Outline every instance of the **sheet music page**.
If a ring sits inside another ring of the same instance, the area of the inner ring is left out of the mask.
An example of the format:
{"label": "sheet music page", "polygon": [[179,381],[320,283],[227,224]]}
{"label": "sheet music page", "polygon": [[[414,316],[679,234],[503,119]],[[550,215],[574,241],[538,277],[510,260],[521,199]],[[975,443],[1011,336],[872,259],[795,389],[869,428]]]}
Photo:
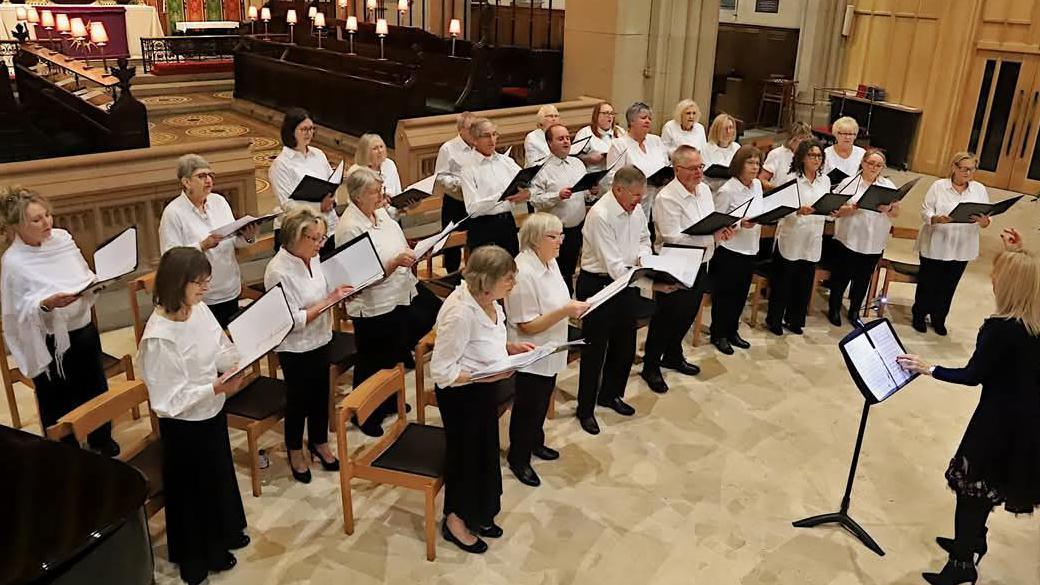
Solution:
{"label": "sheet music page", "polygon": [[421,191],[424,193],[433,194],[436,177],[436,173],[405,188],[403,192],[413,189]]}
{"label": "sheet music page", "polygon": [[278,214],[267,214],[258,218],[251,215],[246,215],[230,223],[213,230],[210,234],[223,238],[229,237],[250,224],[254,222],[266,220],[274,217]]}
{"label": "sheet music page", "polygon": [[359,289],[363,286],[383,276],[383,266],[371,243],[370,239],[364,238],[324,260],[321,264],[330,288],[346,285]]}
{"label": "sheet music page", "polygon": [[99,282],[114,279],[129,273],[135,269],[138,263],[137,234],[136,228],[129,228],[106,245],[96,250],[94,255],[95,273]]}
{"label": "sheet music page", "polygon": [[859,335],[847,343],[844,348],[857,372],[867,386],[872,395],[879,401],[883,400],[896,390],[896,386],[882,358],[872,345],[867,335]]}
{"label": "sheet music page", "polygon": [[664,246],[658,255],[649,256],[641,258],[641,266],[647,268],[665,272],[672,275],[688,288],[693,287],[704,255],[704,250],[699,248],[689,248]]}
{"label": "sheet music page", "polygon": [[905,349],[900,344],[889,323],[883,323],[868,330],[867,334],[872,342],[880,358],[887,369],[897,388],[901,386],[911,378],[912,374],[900,366],[896,361],[896,357],[906,353]]}
{"label": "sheet music page", "polygon": [[578,156],[590,145],[593,135],[590,134],[589,136],[580,140],[573,142],[571,145],[569,153],[570,156]]}
{"label": "sheet music page", "polygon": [[330,177],[329,177],[327,181],[338,185],[342,183],[344,170],[344,162],[341,160],[339,164]]}
{"label": "sheet music page", "polygon": [[526,367],[559,351],[563,351],[575,346],[585,345],[584,339],[566,342],[550,342],[526,352],[509,356],[505,359],[491,366],[478,371],[471,374],[471,379],[476,380],[505,372],[517,370]]}
{"label": "sheet music page", "polygon": [[594,310],[611,298],[622,291],[629,286],[629,282],[636,269],[632,267],[623,275],[602,289],[597,293],[585,300],[591,306],[580,316],[583,318],[587,316]]}
{"label": "sheet music page", "polygon": [[438,249],[438,245],[442,247],[448,236],[457,225],[453,220],[438,233],[421,240],[416,244],[413,250],[416,260],[420,259],[432,251],[435,253]]}
{"label": "sheet music page", "polygon": [[230,335],[240,355],[240,361],[235,368],[225,373],[220,377],[224,380],[247,368],[277,346],[285,337],[293,327],[293,317],[286,300],[283,288],[279,286],[273,288],[256,301],[229,323],[228,328]]}

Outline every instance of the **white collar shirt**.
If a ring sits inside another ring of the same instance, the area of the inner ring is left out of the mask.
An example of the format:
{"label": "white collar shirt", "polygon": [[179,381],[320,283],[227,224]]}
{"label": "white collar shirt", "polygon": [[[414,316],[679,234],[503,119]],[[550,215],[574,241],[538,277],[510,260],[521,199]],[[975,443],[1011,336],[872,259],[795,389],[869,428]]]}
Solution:
{"label": "white collar shirt", "polygon": [[697,149],[699,153],[704,151],[707,144],[706,133],[703,125],[698,122],[694,123],[690,130],[683,130],[681,125],[674,120],[669,120],[663,125],[661,136],[662,140],[670,155],[680,146],[687,145]]}
{"label": "white collar shirt", "polygon": [[846,158],[839,156],[836,151],[833,144],[824,150],[825,160],[824,174],[829,174],[832,170],[837,169],[841,170],[850,177],[854,176],[860,172],[861,164],[862,159],[866,150],[858,146],[853,145],[850,155]]}
{"label": "white collar shirt", "polygon": [[[574,143],[587,139],[590,141],[583,149],[585,153],[607,154],[611,143],[615,138],[619,138],[624,133],[618,126],[606,131],[601,131],[601,136],[598,137],[592,133],[592,126],[585,126],[577,132],[572,141]],[[606,169],[606,163],[604,158],[604,162],[587,165],[587,170],[592,171]]]}
{"label": "white collar shirt", "polygon": [[[306,155],[286,146],[272,163],[268,174],[278,202],[278,210],[286,213],[299,206],[309,207],[316,213],[325,217],[328,227],[327,233],[331,236],[334,232],[338,217],[334,209],[322,214],[320,203],[292,200],[290,197],[304,176],[309,175],[324,180],[329,179],[332,171],[325,153],[314,146],[308,146]],[[281,216],[274,219],[274,228],[279,230],[281,223]]]}
{"label": "white collar shirt", "polygon": [[[862,254],[882,254],[889,237],[892,224],[888,214],[862,209],[856,209],[851,215],[835,219],[835,239],[852,251]],[[862,174],[846,178],[833,192],[845,195],[852,194],[848,204],[856,204],[871,185],[862,179]],[[873,184],[883,187],[895,188],[894,184],[887,178],[879,176]]]}
{"label": "white collar shirt", "polygon": [[916,246],[921,256],[934,260],[953,261],[970,261],[978,258],[980,228],[977,224],[967,223],[931,224],[931,217],[939,215],[949,215],[959,203],[967,202],[990,203],[988,193],[984,185],[975,181],[970,181],[966,190],[962,193],[957,192],[949,178],[934,181],[926,194],[921,212],[922,224]]}
{"label": "white collar shirt", "polygon": [[[669,158],[668,151],[659,136],[652,134],[647,134],[641,147],[629,134],[615,139],[611,142],[606,161],[611,170],[604,179],[601,188],[604,192],[609,191],[613,181],[614,176],[622,167],[630,165],[635,166],[645,173],[648,177],[664,166],[669,165]],[[647,184],[645,193],[641,203],[644,214],[648,218],[652,218],[653,204],[658,188]],[[619,158],[623,159],[617,163]]]}
{"label": "white collar shirt", "polygon": [[450,388],[462,372],[472,373],[499,363],[508,358],[507,348],[507,333],[504,314],[499,303],[493,302],[497,318],[492,321],[470,293],[467,285],[463,282],[445,300],[438,314],[436,322],[436,340],[431,359],[431,378],[438,388]]}
{"label": "white collar shirt", "polygon": [[584,191],[574,193],[566,200],[560,199],[559,193],[562,189],[574,186],[586,173],[585,165],[577,158],[569,156],[563,159],[552,155],[532,181],[530,187],[532,205],[539,211],[548,212],[560,218],[566,228],[577,227],[584,219],[586,211]]}
{"label": "white collar shirt", "polygon": [[539,164],[545,160],[551,155],[545,136],[545,131],[541,129],[537,128],[525,136],[524,144],[525,158],[525,166],[532,166]]}
{"label": "white collar shirt", "polygon": [[688,245],[706,248],[701,262],[708,262],[713,255],[715,244],[713,235],[701,236],[692,236],[682,232],[716,210],[711,192],[705,182],[698,183],[695,192],[691,192],[675,178],[660,190],[655,201],[654,216],[659,243]]}
{"label": "white collar shirt", "polygon": [[[164,253],[174,247],[182,246],[199,248],[200,243],[207,238],[213,230],[233,222],[235,218],[228,202],[219,194],[209,193],[200,212],[183,191],[180,196],[172,200],[163,210],[159,228],[160,252]],[[241,278],[240,269],[234,249],[247,244],[241,237],[229,237],[204,252],[211,265],[211,277],[209,289],[204,293],[203,300],[206,304],[215,304],[237,299],[241,291]]]}
{"label": "white collar shirt", "polygon": [[[393,197],[400,194],[403,190],[400,178],[396,164],[392,159],[386,157],[376,172],[383,180],[383,191],[385,196],[389,197]],[[344,175],[345,179],[362,167],[357,164],[353,164]]]}
{"label": "white collar shirt", "polygon": [[[401,227],[392,219],[384,208],[377,208],[375,212],[376,220],[374,224],[354,203],[350,203],[344,212],[335,235],[335,241],[337,248],[364,233],[368,233],[385,270],[391,261],[402,252],[410,249]],[[350,298],[347,304],[347,312],[352,317],[374,317],[388,313],[400,305],[408,305],[415,296],[417,279],[410,269],[403,267],[396,267],[383,281],[368,287]]]}
{"label": "white collar shirt", "polygon": [[771,150],[766,157],[765,161],[762,166],[763,169],[771,173],[773,177],[768,181],[774,186],[779,186],[795,178],[795,174],[791,172],[791,165],[795,154],[786,146],[781,146]]}
{"label": "white collar shirt", "polygon": [[[827,217],[820,215],[801,215],[793,213],[780,220],[776,233],[776,244],[782,257],[789,261],[806,261],[817,262],[821,258],[823,233]],[[797,179],[799,205],[810,206],[830,191],[830,181],[824,173],[818,173],[816,179],[811,183],[801,174]]]}
{"label": "white collar shirt", "polygon": [[651,244],[646,218],[641,207],[637,205],[631,213],[627,213],[618,202],[613,193],[608,193],[596,202],[589,211],[583,230],[583,243],[580,260],[580,269],[595,274],[608,275],[613,279],[619,278],[627,272],[628,268],[636,266],[641,258],[651,254]]}
{"label": "white collar shirt", "polygon": [[722,147],[715,143],[708,142],[705,145],[702,156],[702,160],[706,167],[716,164],[728,167],[733,157],[740,148],[740,144],[733,140],[727,147]]}
{"label": "white collar shirt", "polygon": [[[517,325],[530,322],[545,314],[555,311],[567,305],[572,300],[556,260],[552,259],[546,266],[533,250],[525,249],[516,258],[517,269],[516,284],[505,300],[505,311],[508,321],[508,340],[518,343],[528,342],[540,347],[550,342],[565,343],[568,337],[568,319],[562,319],[544,331],[534,334],[524,334]],[[562,351],[551,355],[519,371],[548,377],[558,374],[567,367],[567,353]]]}
{"label": "white collar shirt", "polygon": [[325,298],[330,292],[318,257],[311,258],[309,269],[303,260],[289,253],[283,246],[268,263],[264,279],[265,288],[269,290],[279,283],[282,283],[288,304],[293,314],[294,324],[293,328],[286,338],[275,350],[281,352],[302,353],[316,349],[330,342],[332,338],[331,322],[331,311],[326,310],[308,324],[306,320],[307,307]]}
{"label": "white collar shirt", "polygon": [[478,152],[473,155],[473,162],[462,170],[461,177],[463,198],[467,212],[475,217],[495,215],[512,211],[512,204],[507,201],[497,201],[521,168],[512,158],[497,152],[485,157]]}
{"label": "white collar shirt", "polygon": [[463,168],[469,164],[475,151],[459,134],[441,145],[435,164],[436,182],[440,183],[451,197],[461,200],[462,196],[460,175]]}
{"label": "white collar shirt", "polygon": [[[761,182],[757,179],[752,179],[751,186],[746,186],[736,178],[731,178],[721,186],[714,197],[716,209],[721,212],[746,217],[755,217],[763,212],[762,189]],[[735,232],[732,238],[718,244],[728,250],[744,255],[756,255],[759,250],[761,227],[758,223],[749,228],[742,227],[739,222],[734,228]]]}

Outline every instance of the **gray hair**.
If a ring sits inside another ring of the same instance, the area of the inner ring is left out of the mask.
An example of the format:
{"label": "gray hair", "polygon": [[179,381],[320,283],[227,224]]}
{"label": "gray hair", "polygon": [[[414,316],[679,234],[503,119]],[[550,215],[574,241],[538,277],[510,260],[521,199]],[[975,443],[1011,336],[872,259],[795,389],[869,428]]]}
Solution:
{"label": "gray hair", "polygon": [[195,154],[185,154],[178,159],[177,168],[177,177],[179,181],[191,177],[197,170],[205,168],[211,168],[208,162],[202,156]]}
{"label": "gray hair", "polygon": [[469,130],[474,138],[489,134],[496,129],[495,125],[490,119],[479,117],[474,119]]}
{"label": "gray hair", "polygon": [[515,260],[504,248],[494,245],[485,245],[475,249],[470,255],[463,270],[463,277],[471,294],[478,294],[488,292],[504,277],[517,271]]}
{"label": "gray hair", "polygon": [[456,122],[457,124],[457,129],[461,131],[461,130],[465,128],[467,122],[472,120],[475,116],[472,112],[466,111],[458,114]]}
{"label": "gray hair", "polygon": [[365,167],[369,166],[371,159],[371,151],[372,147],[377,141],[382,143],[386,149],[385,141],[378,134],[372,133],[365,133],[360,137],[355,151],[354,160],[355,164]]}
{"label": "gray hair", "polygon": [[528,216],[522,225],[519,232],[520,245],[521,249],[534,249],[546,234],[552,231],[563,231],[563,224],[559,217],[549,213],[539,212]]}
{"label": "gray hair", "polygon": [[627,165],[618,170],[614,175],[612,185],[625,188],[629,188],[638,184],[638,185],[646,186],[646,176],[639,168],[631,165]]}
{"label": "gray hair", "polygon": [[693,155],[701,153],[694,147],[686,144],[678,146],[670,158],[671,162],[673,166],[681,166],[680,163],[688,161],[692,159]]}
{"label": "gray hair", "polygon": [[651,107],[645,103],[640,101],[637,101],[630,106],[626,111],[626,122],[628,126],[631,126],[634,121],[644,112],[648,113],[652,116],[653,112]]}
{"label": "gray hair", "polygon": [[317,224],[321,224],[321,233],[325,234],[327,230],[327,224],[325,218],[307,207],[298,207],[285,214],[282,221],[280,233],[280,237],[282,246],[291,251],[303,235],[304,230],[309,226]]}
{"label": "gray hair", "polygon": [[347,177],[345,181],[345,186],[351,201],[356,203],[357,199],[361,197],[368,188],[375,184],[380,186],[384,183],[384,179],[375,171],[367,167],[361,166],[352,171]]}

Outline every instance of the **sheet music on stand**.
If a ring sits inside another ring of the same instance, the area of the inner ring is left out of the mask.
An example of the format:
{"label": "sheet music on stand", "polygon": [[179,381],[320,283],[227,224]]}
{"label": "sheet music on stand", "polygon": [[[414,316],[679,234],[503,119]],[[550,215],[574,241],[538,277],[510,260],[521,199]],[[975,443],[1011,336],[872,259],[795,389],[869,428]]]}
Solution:
{"label": "sheet music on stand", "polygon": [[280,344],[288,336],[294,325],[293,315],[285,295],[283,286],[279,283],[266,292],[258,299],[234,316],[228,325],[229,334],[239,353],[240,358],[236,367],[223,373],[219,378],[224,381],[249,367]]}
{"label": "sheet music on stand", "polygon": [[117,279],[135,271],[138,265],[138,249],[137,230],[136,226],[131,226],[99,246],[93,256],[95,277],[75,294],[81,295],[87,292],[98,292]]}
{"label": "sheet music on stand", "polygon": [[918,375],[909,372],[901,367],[896,360],[897,356],[907,353],[888,319],[878,319],[856,329],[840,342],[839,347],[850,373],[861,392],[870,404],[883,401],[904,387]]}

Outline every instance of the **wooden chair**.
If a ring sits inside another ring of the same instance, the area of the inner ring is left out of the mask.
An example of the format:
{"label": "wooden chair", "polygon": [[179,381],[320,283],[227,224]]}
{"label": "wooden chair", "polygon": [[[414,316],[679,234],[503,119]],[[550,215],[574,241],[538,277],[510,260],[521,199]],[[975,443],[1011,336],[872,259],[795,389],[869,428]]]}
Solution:
{"label": "wooden chair", "polygon": [[[57,423],[46,429],[46,437],[56,440],[72,435],[81,445],[87,438],[88,434],[106,423],[111,423],[126,412],[149,400],[147,389],[142,381],[129,380],[110,385],[109,390],[85,403],[62,417]],[[145,508],[150,518],[164,506],[162,465],[163,461],[157,420],[154,415],[150,415],[150,433],[132,445],[123,441],[118,459],[136,468],[145,477],[148,487]]]}
{"label": "wooden chair", "polygon": [[[877,288],[881,270],[884,269],[884,277],[881,296],[888,298],[890,284],[894,282],[917,284],[920,267],[918,263],[909,263],[892,260],[883,257],[879,262],[871,281],[870,290],[868,301],[877,297]],[[893,226],[890,231],[893,238],[912,240],[917,240],[919,230],[915,228],[906,228]],[[883,317],[885,305],[883,303],[878,305],[877,310],[878,317]],[[870,302],[866,302],[864,309],[864,315],[868,314]]]}
{"label": "wooden chair", "polygon": [[[434,561],[436,556],[436,523],[435,500],[442,486],[446,453],[446,441],[443,428],[408,422],[406,418],[404,372],[403,367],[399,365],[393,369],[382,370],[362,383],[338,405],[335,429],[340,460],[340,482],[345,534],[353,534],[354,526],[351,482],[355,478],[422,491],[425,497],[425,536],[427,560]],[[386,399],[396,394],[397,419],[383,437],[351,454],[347,438],[347,425],[354,416],[363,424]]]}
{"label": "wooden chair", "polygon": [[[425,265],[423,269],[415,268],[415,273],[438,297],[445,298],[450,294],[461,279],[461,270],[468,260],[470,250],[466,247],[467,235],[465,231],[450,233],[444,246],[435,254],[428,255],[425,259]],[[433,267],[434,257],[442,254],[448,249],[460,249],[462,253],[462,261],[458,271],[441,276],[437,276]]]}

